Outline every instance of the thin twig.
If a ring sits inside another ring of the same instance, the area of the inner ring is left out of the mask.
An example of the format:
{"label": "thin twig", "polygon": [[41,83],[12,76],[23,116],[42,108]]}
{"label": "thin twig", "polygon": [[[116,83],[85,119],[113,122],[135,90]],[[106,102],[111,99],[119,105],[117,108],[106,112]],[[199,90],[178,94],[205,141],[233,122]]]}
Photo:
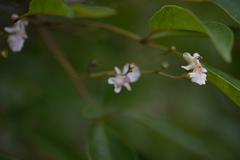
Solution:
{"label": "thin twig", "polygon": [[156,70],[152,71],[141,71],[141,74],[155,74],[160,71],[154,71]]}
{"label": "thin twig", "polygon": [[148,58],[137,63],[135,64],[139,66],[147,62],[159,57],[167,55],[168,52],[165,52],[160,54],[154,55]]}
{"label": "thin twig", "polygon": [[67,59],[64,53],[64,52],[60,46],[55,40],[47,29],[44,25],[36,25],[43,39],[52,52],[55,57],[67,73],[70,79],[74,85],[77,90],[79,94],[82,98],[84,103],[86,104],[90,104],[91,102],[91,100],[85,87],[81,81],[78,76],[78,74],[74,69]]}
{"label": "thin twig", "polygon": [[[140,65],[149,61],[155,58],[165,55],[170,52],[183,59],[182,54],[176,50],[174,46],[168,47],[152,42],[151,41],[150,43],[148,38],[142,38],[139,36],[133,33],[118,27],[100,22],[94,21],[84,20],[80,20],[82,21],[70,21],[60,22],[56,21],[52,23],[63,24],[74,24],[90,26],[94,27],[99,28],[105,29],[119,34],[138,42],[146,46],[159,49],[165,51],[165,53],[164,53],[150,57],[147,59],[137,63],[137,65]],[[102,77],[108,75],[116,75],[116,74],[110,71],[106,71],[108,72],[93,73],[85,75],[76,76],[81,79],[84,78],[97,78]],[[174,76],[163,73],[159,70],[157,71],[159,72],[153,71],[142,71],[143,75],[145,73],[155,73],[160,74],[167,77],[175,79],[187,78],[185,72],[183,75],[179,76]],[[63,63],[63,67],[67,69],[65,70],[68,70],[68,73],[72,73],[72,69],[69,70],[69,66],[64,66],[67,64]],[[74,73],[74,78],[76,75],[78,74]]]}
{"label": "thin twig", "polygon": [[187,75],[187,73],[185,73],[179,76],[173,76],[162,72],[158,72],[158,74],[162,75],[169,78],[175,79],[179,80],[178,79],[188,78]]}
{"label": "thin twig", "polygon": [[107,71],[105,72],[93,73],[87,74],[83,74],[79,75],[80,80],[81,79],[90,78],[98,78],[106,76],[113,76],[118,75],[113,71]]}
{"label": "thin twig", "polygon": [[141,41],[141,37],[133,33],[118,27],[108,24],[100,22],[87,20],[82,20],[80,21],[70,21],[66,23],[70,24],[68,23],[73,24],[74,24],[90,26],[94,27],[99,28],[105,29],[119,34],[129,38],[133,40],[138,41],[138,42]]}
{"label": "thin twig", "polygon": [[150,47],[159,49],[165,51],[169,51],[169,48],[165,46],[151,42],[147,42],[145,45]]}
{"label": "thin twig", "polygon": [[[178,52],[174,50],[171,50],[170,48],[163,45],[158,44],[153,42],[149,42],[149,39],[147,38],[143,38],[138,35],[123,29],[112,25],[97,21],[85,20],[80,20],[62,21],[56,21],[50,20],[52,21],[46,20],[42,20],[42,22],[46,22],[58,24],[71,24],[84,25],[93,27],[100,28],[117,33],[121,35],[131,39],[140,43],[146,46],[153,47],[151,48],[156,48],[164,51],[168,51],[173,53],[178,56],[181,57],[181,54]],[[34,19],[29,19],[29,20],[34,22]]]}

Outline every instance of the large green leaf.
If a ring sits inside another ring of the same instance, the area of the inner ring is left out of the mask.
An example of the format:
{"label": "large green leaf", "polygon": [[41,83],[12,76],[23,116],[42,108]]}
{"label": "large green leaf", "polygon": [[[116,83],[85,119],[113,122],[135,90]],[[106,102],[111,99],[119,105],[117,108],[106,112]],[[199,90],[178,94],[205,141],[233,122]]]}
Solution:
{"label": "large green leaf", "polygon": [[204,66],[208,69],[207,75],[207,79],[212,83],[231,99],[233,101],[239,106],[240,106],[240,81],[232,77],[227,74],[212,67],[207,65]]}
{"label": "large green leaf", "polygon": [[30,2],[28,14],[44,14],[61,15],[66,15],[68,12],[67,8],[68,6],[61,0],[33,0]]}
{"label": "large green leaf", "polygon": [[208,33],[212,41],[215,45],[215,46],[222,57],[226,62],[231,62],[231,50],[233,46],[233,42],[234,36],[231,30],[231,29],[224,25],[220,23],[212,22],[205,22],[203,23],[208,30],[207,29]]}
{"label": "large green leaf", "polygon": [[94,124],[90,129],[88,133],[88,147],[89,155],[91,160],[136,160],[138,159],[135,152],[134,153],[133,149],[111,131],[102,125],[100,124]]}
{"label": "large green leaf", "polygon": [[240,1],[238,0],[174,0],[177,1],[187,1],[198,2],[202,2],[206,1],[207,2],[211,2],[217,5],[227,12],[229,15],[239,23],[240,23]]}
{"label": "large green leaf", "polygon": [[216,4],[222,8],[233,18],[239,23],[240,23],[240,1],[238,0],[216,0],[212,1],[212,3]]}
{"label": "large green leaf", "polygon": [[99,6],[88,6],[77,4],[73,4],[69,5],[67,4],[62,0],[32,0],[30,3],[28,13],[25,14],[19,17],[19,19],[30,15],[40,14],[55,15],[66,16],[70,18],[77,17],[84,17],[97,18],[109,16],[115,14],[115,10],[112,9],[107,7]]}
{"label": "large green leaf", "polygon": [[132,117],[133,118],[139,123],[145,127],[155,132],[159,135],[164,136],[164,137],[169,139],[191,151],[198,153],[205,154],[207,154],[207,152],[201,141],[197,140],[197,138],[186,132],[181,129],[167,120],[166,119],[154,118],[150,116],[133,112],[129,112],[125,115]]}
{"label": "large green leaf", "polygon": [[167,30],[165,31],[157,32],[152,35],[150,36],[152,37],[149,37],[150,40],[159,38],[169,36],[167,37],[174,36],[195,36],[202,37],[206,37],[206,34],[194,31],[184,30]]}
{"label": "large green leaf", "polygon": [[121,134],[122,136],[132,144],[143,154],[147,157],[151,157],[150,159],[158,160],[163,154],[167,155],[169,150],[180,151],[177,153],[173,153],[175,154],[173,159],[177,158],[181,159],[182,158],[177,156],[186,156],[193,155],[198,158],[203,157],[207,155],[207,150],[202,143],[202,142],[195,137],[191,134],[178,127],[169,121],[165,119],[161,118],[154,118],[148,115],[144,114],[140,114],[135,112],[127,112],[121,116],[116,116],[108,117],[104,118],[104,123]]}
{"label": "large green leaf", "polygon": [[171,5],[170,5],[162,7],[158,12],[157,11],[151,19],[150,23],[150,27],[151,31],[150,35],[154,35],[156,33],[160,31],[173,30],[177,30],[181,31],[184,30],[196,32],[201,33],[208,35],[218,51],[222,58],[227,62],[231,62],[231,51],[233,44],[233,34],[231,30],[226,26],[222,24],[214,22],[201,22],[194,14],[187,10],[183,8],[177,6]]}

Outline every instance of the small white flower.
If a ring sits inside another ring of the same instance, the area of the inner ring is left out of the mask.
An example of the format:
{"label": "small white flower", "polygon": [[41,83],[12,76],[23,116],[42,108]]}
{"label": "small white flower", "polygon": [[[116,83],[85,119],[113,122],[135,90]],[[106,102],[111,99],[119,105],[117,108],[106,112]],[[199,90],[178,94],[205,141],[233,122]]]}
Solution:
{"label": "small white flower", "polygon": [[[21,51],[22,47],[23,47],[25,39],[28,38],[26,33],[25,28],[28,24],[28,23],[29,22],[20,20],[14,24],[13,27],[5,27],[4,30],[9,33],[11,33],[10,37],[9,35],[7,42],[8,40],[9,45],[13,52],[17,52]],[[14,14],[11,16],[16,18],[19,16],[15,14]]]}
{"label": "small white flower", "polygon": [[183,68],[187,70],[191,70],[193,71],[189,73],[189,77],[190,76],[192,82],[198,83],[200,85],[205,85],[205,81],[207,81],[206,76],[206,74],[204,74],[208,71],[201,65],[202,64],[198,61],[203,58],[197,53],[194,53],[194,54],[192,57],[189,53],[185,52],[187,53],[183,53],[183,56],[188,63],[189,63],[188,66],[180,66]]}
{"label": "small white flower", "polygon": [[122,87],[123,86],[124,86],[130,91],[131,91],[131,87],[129,83],[130,82],[132,83],[137,81],[141,74],[140,71],[139,67],[135,66],[132,70],[132,72],[130,72],[126,75],[124,75],[128,72],[129,66],[129,64],[126,64],[123,68],[123,72],[121,73],[120,69],[117,67],[115,67],[115,70],[117,74],[116,77],[112,77],[108,79],[108,83],[111,84],[113,84],[115,88],[114,89],[115,92],[118,93],[121,91]]}

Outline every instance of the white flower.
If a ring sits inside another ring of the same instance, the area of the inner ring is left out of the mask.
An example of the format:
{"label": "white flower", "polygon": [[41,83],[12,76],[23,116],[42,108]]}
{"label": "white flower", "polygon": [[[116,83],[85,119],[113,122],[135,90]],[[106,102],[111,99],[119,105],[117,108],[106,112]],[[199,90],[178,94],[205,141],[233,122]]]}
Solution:
{"label": "white flower", "polygon": [[[121,73],[120,69],[117,67],[115,67],[115,70],[117,74],[116,77],[112,77],[108,79],[108,82],[109,84],[113,84],[115,88],[114,89],[115,92],[118,93],[121,91],[122,87],[123,86],[124,86],[130,91],[131,91],[131,87],[129,83],[130,82],[132,83],[137,81],[141,74],[139,68],[140,67],[135,66],[132,70],[132,72],[127,73],[129,69],[129,64],[126,64],[123,68],[123,72]],[[124,74],[128,73],[127,74],[127,75]]]}
{"label": "white flower", "polygon": [[[27,23],[29,22],[20,20],[14,24],[13,27],[5,27],[4,30],[9,33],[11,33],[10,37],[9,35],[7,42],[8,40],[9,45],[13,52],[16,52],[21,51],[22,48],[24,44],[24,41],[27,37],[27,33],[26,35],[25,27],[29,24]],[[18,15],[14,14],[13,13],[12,17],[18,17]]]}
{"label": "white flower", "polygon": [[206,74],[204,74],[208,71],[201,65],[202,64],[198,61],[203,58],[197,53],[194,53],[194,54],[192,57],[189,53],[185,52],[187,53],[183,53],[183,56],[188,63],[189,63],[188,66],[180,66],[183,68],[187,70],[191,70],[193,71],[189,73],[189,77],[190,76],[192,82],[198,83],[200,85],[205,85],[205,81],[207,81],[206,76]]}

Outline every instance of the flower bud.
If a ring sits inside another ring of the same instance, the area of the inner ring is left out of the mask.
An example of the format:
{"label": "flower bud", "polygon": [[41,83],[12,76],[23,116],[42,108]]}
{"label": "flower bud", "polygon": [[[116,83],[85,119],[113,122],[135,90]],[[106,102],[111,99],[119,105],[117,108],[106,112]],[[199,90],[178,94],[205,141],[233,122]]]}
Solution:
{"label": "flower bud", "polygon": [[8,56],[8,51],[7,50],[4,50],[0,51],[1,56],[5,58],[9,57]]}
{"label": "flower bud", "polygon": [[174,46],[170,46],[169,50],[172,52],[176,50],[176,47]]}
{"label": "flower bud", "polygon": [[91,67],[95,67],[97,65],[97,61],[96,60],[92,60],[94,61],[90,61],[92,62],[88,65]]}
{"label": "flower bud", "polygon": [[131,70],[135,68],[135,63],[131,62],[129,65],[129,70]]}
{"label": "flower bud", "polygon": [[161,66],[163,69],[167,69],[169,67],[169,63],[165,61],[166,62],[162,62]]}

